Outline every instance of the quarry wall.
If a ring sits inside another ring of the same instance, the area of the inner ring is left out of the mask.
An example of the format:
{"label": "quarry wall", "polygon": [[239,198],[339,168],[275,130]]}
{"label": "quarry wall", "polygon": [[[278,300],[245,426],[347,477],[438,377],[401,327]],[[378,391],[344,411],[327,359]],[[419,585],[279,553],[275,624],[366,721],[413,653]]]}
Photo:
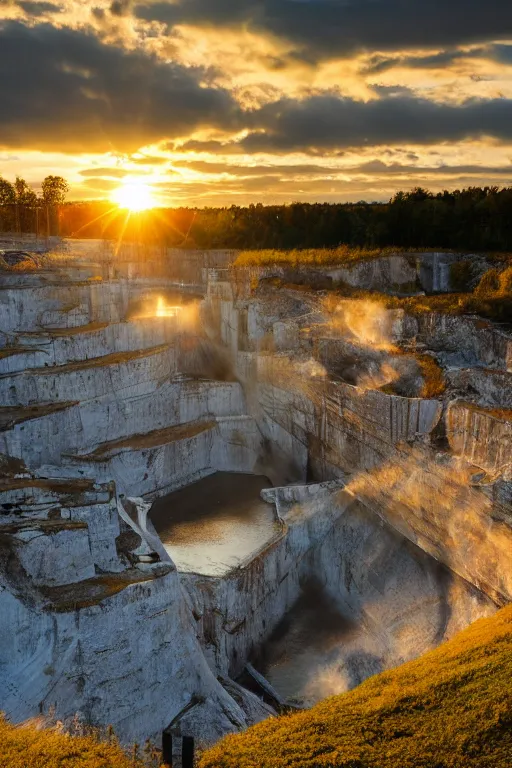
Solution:
{"label": "quarry wall", "polygon": [[[500,414],[455,400],[447,404],[441,399],[400,397],[334,381],[311,366],[311,361],[285,351],[261,352],[261,341],[272,348],[271,336],[279,313],[279,297],[274,302],[274,314],[269,313],[267,297],[237,298],[232,286],[223,281],[211,283],[207,301],[213,305],[207,312],[208,321],[218,326],[217,334],[234,354],[242,381],[248,381],[247,371],[255,372],[259,390],[247,402],[256,401],[263,421],[277,423],[283,431],[307,449],[309,465],[320,480],[339,476],[385,521],[424,550],[497,601],[511,600],[511,586],[509,579],[512,544],[511,517],[506,503],[500,503],[496,485],[508,488],[511,479],[509,420],[505,411]],[[419,340],[441,356],[449,354],[450,364],[492,366],[507,380],[511,337],[505,332],[475,318],[427,315],[419,320],[406,318],[402,324],[402,337],[410,341],[413,329]],[[291,339],[297,338],[305,317],[308,324],[313,313],[305,302]],[[239,329],[242,321],[248,329],[240,350]],[[490,473],[486,483],[478,484],[479,470]],[[440,436],[448,441],[448,451],[437,447]],[[250,312],[253,319],[249,325],[239,319]],[[359,356],[364,357],[366,346],[362,344]],[[283,308],[289,314],[290,304]],[[311,355],[310,344],[305,349]]]}
{"label": "quarry wall", "polygon": [[[294,291],[263,291],[253,270],[238,276],[223,268],[234,254],[190,254],[180,268],[178,254],[163,283],[128,250],[116,265],[109,254],[100,263],[101,281],[85,262],[42,276],[10,276],[0,294],[0,610],[5,618],[0,631],[0,687],[7,692],[0,705],[15,721],[53,710],[63,722],[79,715],[96,726],[111,723],[122,740],[154,739],[174,720],[205,744],[269,715],[273,711],[233,680],[260,651],[297,602],[307,581],[315,580],[357,628],[349,641],[337,645],[335,689],[323,689],[313,677],[311,695],[347,689],[375,672],[415,657],[512,598],[512,545],[509,393],[512,343],[509,333],[477,318],[384,312],[361,325],[360,317],[346,304],[333,321],[324,304]],[[260,473],[274,484],[262,494],[276,508],[280,531],[259,551],[220,578],[178,571],[147,520],[147,502],[217,471]],[[434,291],[448,289],[452,255],[417,255],[370,262],[328,276],[366,286],[403,287],[419,278]],[[447,392],[431,397],[420,396],[421,377],[407,355],[416,346],[432,355],[445,374]],[[164,302],[162,290],[182,281],[191,289],[208,285],[204,300],[181,312]],[[411,396],[392,390],[406,373]],[[163,316],[157,314],[157,297],[163,301]]]}

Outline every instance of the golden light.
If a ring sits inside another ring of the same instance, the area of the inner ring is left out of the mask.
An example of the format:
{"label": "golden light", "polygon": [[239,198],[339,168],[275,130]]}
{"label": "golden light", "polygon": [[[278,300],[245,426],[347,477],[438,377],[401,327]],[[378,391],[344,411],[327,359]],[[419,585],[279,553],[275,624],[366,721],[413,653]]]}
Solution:
{"label": "golden light", "polygon": [[127,181],[117,188],[112,194],[112,200],[120,207],[134,212],[138,212],[149,209],[155,205],[151,189],[149,185],[143,182],[135,181]]}
{"label": "golden light", "polygon": [[166,303],[163,297],[158,297],[156,311],[156,317],[173,317],[177,315],[181,308],[180,306],[173,306],[166,304]]}

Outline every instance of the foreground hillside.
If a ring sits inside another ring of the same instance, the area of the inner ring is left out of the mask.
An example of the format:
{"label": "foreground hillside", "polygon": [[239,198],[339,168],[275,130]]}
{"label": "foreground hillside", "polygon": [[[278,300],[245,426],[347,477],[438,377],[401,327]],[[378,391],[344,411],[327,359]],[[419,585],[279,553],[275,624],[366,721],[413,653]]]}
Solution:
{"label": "foreground hillside", "polygon": [[152,768],[160,763],[157,759],[152,759],[150,754],[146,760],[136,757],[137,750],[131,750],[131,755],[126,754],[114,740],[110,743],[91,736],[69,736],[55,730],[40,728],[30,724],[19,726],[13,726],[0,717],[0,768],[143,768]]}
{"label": "foreground hillside", "polygon": [[[388,768],[510,768],[512,761],[512,611],[511,604],[491,618],[479,620],[448,642],[417,660],[376,676],[349,693],[331,698],[303,713],[268,720],[237,736],[228,736],[201,757],[199,768]],[[115,743],[102,742],[93,737],[75,737],[29,725],[13,726],[0,717],[0,768],[132,768],[159,765],[158,754],[150,755],[145,749],[125,752]]]}
{"label": "foreground hillside", "polygon": [[508,606],[489,619],[479,620],[446,644],[414,661],[374,677],[351,692],[330,698],[308,711],[265,721],[240,735],[227,737],[203,755],[200,768],[282,768],[286,767],[387,768],[509,768],[512,763],[512,606]]}

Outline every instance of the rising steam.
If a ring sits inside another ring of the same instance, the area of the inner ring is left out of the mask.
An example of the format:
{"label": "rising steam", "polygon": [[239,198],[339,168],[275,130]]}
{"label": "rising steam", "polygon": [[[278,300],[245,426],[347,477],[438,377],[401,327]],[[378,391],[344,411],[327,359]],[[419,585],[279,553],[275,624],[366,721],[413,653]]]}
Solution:
{"label": "rising steam", "polygon": [[376,301],[366,300],[344,300],[339,302],[334,311],[331,322],[331,328],[348,340],[363,347],[370,347],[374,350],[392,352],[398,350],[392,341],[393,335],[393,316],[388,310]]}

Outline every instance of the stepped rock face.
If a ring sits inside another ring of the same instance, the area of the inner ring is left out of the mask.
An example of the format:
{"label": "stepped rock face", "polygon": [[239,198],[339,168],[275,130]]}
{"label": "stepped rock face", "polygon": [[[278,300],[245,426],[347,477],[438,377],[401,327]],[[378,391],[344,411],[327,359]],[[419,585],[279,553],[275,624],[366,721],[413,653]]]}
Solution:
{"label": "stepped rock face", "polygon": [[[263,339],[267,350],[275,347],[269,339],[280,311],[290,314],[290,306],[282,292],[253,296],[247,291],[237,298],[228,284],[210,284],[207,301],[212,305],[206,316],[218,320],[218,334],[235,352],[241,378],[259,383],[251,401],[257,403],[257,415],[264,425],[277,423],[282,431],[306,451],[309,466],[319,480],[339,476],[381,519],[499,602],[512,599],[510,580],[512,539],[509,492],[511,473],[509,442],[510,413],[450,398],[450,390],[442,398],[432,399],[404,397],[350,385],[328,375],[329,360],[339,363],[339,342],[330,338],[326,347],[321,334],[333,335],[332,322],[324,315],[319,324],[320,333],[311,339],[311,319],[319,310],[307,295],[295,312],[295,336],[301,340],[294,354],[277,345],[278,352],[261,351]],[[389,320],[383,319],[384,336],[369,341],[363,332],[350,334],[349,341],[358,351],[357,363],[361,366],[376,345],[394,344],[400,337],[409,344],[414,337],[442,360],[449,355],[450,365],[473,363],[479,366],[493,366],[489,388],[482,381],[482,370],[477,367],[474,387],[470,370],[457,378],[453,369],[449,373],[460,392],[487,394],[487,401],[507,402],[510,385],[508,366],[512,338],[489,323],[474,318],[428,315],[423,318],[403,318],[398,326],[395,311]],[[241,349],[238,343],[240,317],[252,314],[253,320]],[[440,438],[448,443],[449,451],[437,449]],[[491,476],[482,484],[486,471]],[[340,353],[348,346],[345,339]]]}
{"label": "stepped rock face", "polygon": [[160,739],[161,731],[185,711],[194,736],[207,743],[269,715],[269,708],[242,688],[234,701],[209,667],[196,635],[195,623],[172,562],[146,563],[140,553],[152,553],[152,534],[122,511],[123,497],[162,494],[218,469],[252,471],[259,454],[261,437],[246,409],[244,395],[239,382],[201,380],[184,376],[179,365],[201,341],[196,327],[182,327],[176,314],[132,318],[131,306],[155,305],[167,281],[159,279],[157,292],[147,293],[147,281],[107,280],[84,281],[83,267],[76,282],[74,267],[54,272],[48,285],[19,275],[0,292],[1,364],[0,452],[4,455],[0,485],[0,608],[3,617],[0,650],[2,709],[15,721],[51,711],[65,723],[77,714],[94,725],[112,724],[122,740]]}
{"label": "stepped rock face", "polygon": [[[326,297],[267,286],[268,270],[226,270],[233,254],[225,252],[151,253],[143,260],[127,245],[117,258],[97,244],[85,243],[78,258],[38,274],[8,274],[0,295],[0,608],[4,618],[0,632],[0,708],[16,721],[50,711],[66,723],[77,714],[92,725],[113,725],[122,741],[158,740],[169,724],[205,744],[273,713],[270,707],[234,680],[252,660],[283,695],[304,704],[355,685],[370,674],[419,655],[512,598],[512,540],[510,443],[511,339],[507,333],[475,318],[429,315],[413,317],[343,300],[334,310]],[[263,474],[272,486],[261,492],[276,514],[271,532],[259,550],[212,575],[175,569],[171,545],[164,547],[151,521],[151,501],[219,471]],[[364,263],[347,270],[356,285],[397,290],[419,280],[427,290],[447,290],[453,255],[414,255]],[[301,621],[310,616],[304,601],[312,584],[339,634],[313,626],[304,648],[297,644]],[[289,680],[308,680],[299,691]],[[342,279],[345,266],[328,276]]]}
{"label": "stepped rock face", "polygon": [[341,283],[355,288],[397,294],[410,294],[420,290],[431,293],[456,291],[451,266],[471,259],[476,278],[490,267],[485,258],[471,254],[460,255],[449,252],[414,252],[403,252],[372,258],[366,258],[339,266],[327,265],[315,266],[313,262],[306,265],[283,266],[279,264],[251,270],[257,278],[280,277],[291,283],[296,282],[302,278],[328,286]]}

